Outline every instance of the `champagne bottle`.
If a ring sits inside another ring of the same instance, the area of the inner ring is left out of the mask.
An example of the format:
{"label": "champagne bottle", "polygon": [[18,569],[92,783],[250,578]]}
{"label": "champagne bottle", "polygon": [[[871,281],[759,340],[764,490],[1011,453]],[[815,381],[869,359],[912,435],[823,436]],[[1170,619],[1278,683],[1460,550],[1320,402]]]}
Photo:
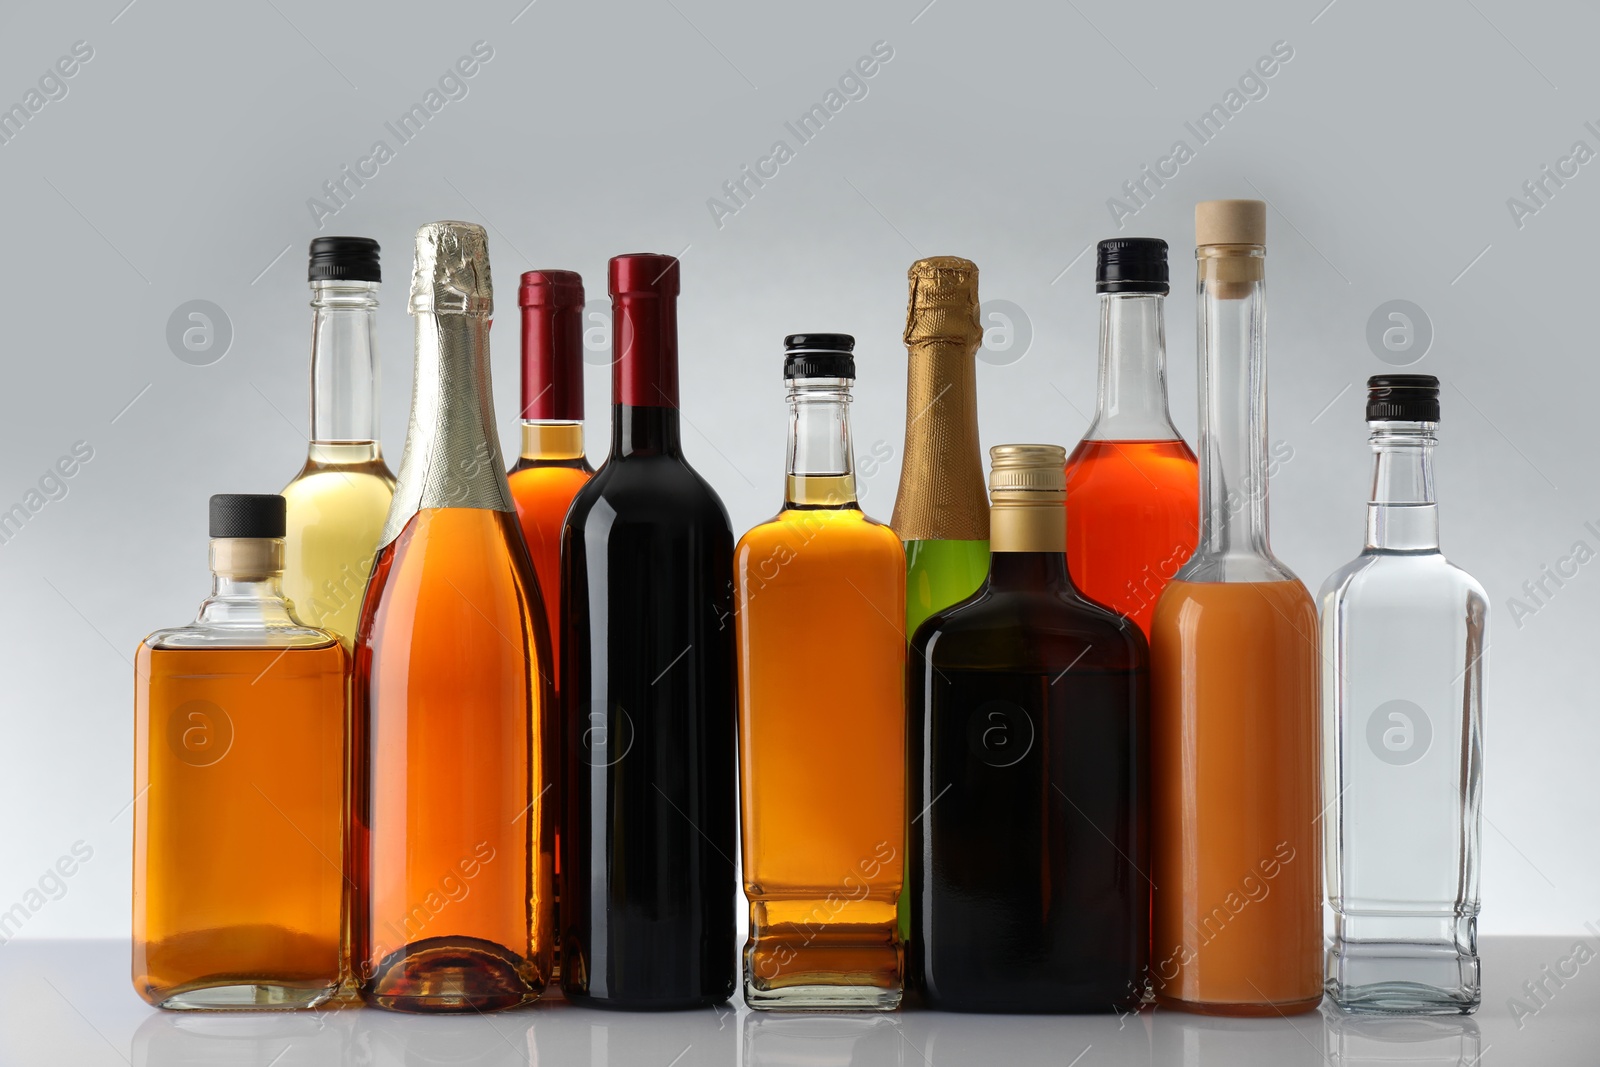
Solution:
{"label": "champagne bottle", "polygon": [[546,618],[517,519],[494,427],[488,342],[492,292],[484,229],[470,223],[438,222],[419,229],[410,305],[416,320],[416,367],[411,418],[395,496],[362,612],[356,654],[355,886],[359,887],[355,967],[368,1005],[417,1012],[484,1011],[513,1006],[536,997],[548,978],[552,863],[544,741],[551,691]]}
{"label": "champagne bottle", "polygon": [[983,337],[978,315],[978,269],[972,262],[956,257],[932,257],[916,261],[908,271],[910,293],[904,339],[909,355],[905,439],[900,481],[890,524],[904,544],[907,560],[907,638],[929,614],[969,596],[983,580],[989,564],[989,520],[978,434],[975,355]]}

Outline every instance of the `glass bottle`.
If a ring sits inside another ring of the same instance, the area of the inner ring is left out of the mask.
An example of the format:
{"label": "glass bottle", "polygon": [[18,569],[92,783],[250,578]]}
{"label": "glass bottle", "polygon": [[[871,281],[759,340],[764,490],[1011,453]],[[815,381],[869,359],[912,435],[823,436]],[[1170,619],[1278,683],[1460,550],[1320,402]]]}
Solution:
{"label": "glass bottle", "polygon": [[1326,962],[1326,992],[1345,1010],[1390,1013],[1471,1013],[1480,1002],[1480,967],[1476,944],[1481,826],[1482,704],[1489,602],[1480,584],[1441,555],[1432,463],[1440,412],[1438,379],[1430,375],[1391,374],[1370,378],[1367,411],[1375,467],[1364,551],[1329,577],[1320,593],[1325,791],[1331,799],[1324,820],[1328,866],[1328,894],[1336,923]]}
{"label": "glass bottle", "polygon": [[680,264],[671,256],[638,253],[611,259],[608,286],[613,300],[613,424],[610,456],[572,501],[563,532],[563,709],[565,720],[562,982],[567,998],[591,1005],[640,1009],[685,1008],[725,1002],[735,989],[736,699],[731,591],[733,536],[720,498],[684,457],[680,436],[676,310]]}
{"label": "glass bottle", "polygon": [[141,643],[135,661],[135,787],[133,869],[133,984],[147,1002],[167,1009],[274,1010],[315,1007],[337,991],[343,971],[346,719],[347,655],[332,633],[300,624],[282,591],[284,500],[278,495],[216,495],[210,501],[212,592],[191,625],[154,632]]}
{"label": "glass bottle", "polygon": [[978,313],[978,268],[970,261],[956,257],[932,257],[916,261],[908,271],[909,299],[904,339],[909,355],[905,440],[899,486],[890,524],[904,543],[907,561],[906,633],[910,635],[927,616],[970,595],[982,583],[989,564],[989,518],[978,435],[975,356],[983,336]]}
{"label": "glass bottle", "polygon": [[1198,548],[1161,594],[1152,624],[1153,935],[1151,981],[1158,1004],[1207,1014],[1268,1016],[1312,1010],[1321,1000],[1320,956],[1322,936],[1316,613],[1308,590],[1272,555],[1268,542],[1264,270],[1265,204],[1254,199],[1203,202],[1196,207],[1199,341],[1201,364],[1201,530]]}
{"label": "glass bottle", "polygon": [[865,517],[857,502],[849,421],[850,390],[855,377],[852,336],[841,334],[796,334],[785,339],[790,425],[785,506],[776,517],[746,532],[734,551],[734,590],[739,688],[744,890],[750,902],[750,936],[744,951],[745,999],[755,1009],[894,1009],[903,990],[903,963],[896,911],[902,885],[905,788],[904,634],[905,558],[895,532]]}
{"label": "glass bottle", "polygon": [[1065,450],[1056,445],[1004,445],[991,448],[991,566],[985,585],[969,599],[931,615],[912,638],[908,662],[910,844],[908,849],[909,963],[927,1006],[942,1010],[993,1012],[1104,1012],[1133,1010],[1142,1001],[1149,948],[1148,647],[1137,625],[1082,596],[1071,581],[1065,555]]}
{"label": "glass bottle", "polygon": [[1098,402],[1094,419],[1067,462],[1067,554],[1072,577],[1083,594],[1135,620],[1147,637],[1159,592],[1193,552],[1198,536],[1198,471],[1196,458],[1171,421],[1167,405],[1164,301],[1169,289],[1166,241],[1148,237],[1099,241],[1096,286],[1100,304]]}
{"label": "glass bottle", "polygon": [[410,304],[416,323],[416,367],[411,419],[398,484],[364,605],[356,648],[356,844],[351,882],[360,888],[356,967],[363,1000],[376,1007],[417,1012],[484,1011],[517,1005],[538,995],[550,971],[551,836],[544,733],[551,692],[546,615],[517,522],[494,427],[488,340],[492,290],[484,229],[468,222],[437,222],[419,229]]}
{"label": "glass bottle", "polygon": [[546,612],[555,696],[545,723],[550,755],[547,766],[552,811],[554,872],[551,980],[560,976],[561,805],[566,794],[561,779],[563,742],[560,706],[561,632],[561,534],[567,512],[576,493],[594,473],[583,451],[583,325],[584,289],[579,274],[559,269],[524,272],[518,294],[522,315],[522,357],[521,456],[507,477]]}
{"label": "glass bottle", "polygon": [[314,310],[311,374],[311,437],[305,466],[281,492],[288,503],[284,589],[300,618],[338,634],[348,653],[353,646],[362,600],[396,482],[382,456],[378,430],[378,368],[376,342],[376,312],[381,278],[378,242],[360,237],[317,237],[311,242],[309,273]]}

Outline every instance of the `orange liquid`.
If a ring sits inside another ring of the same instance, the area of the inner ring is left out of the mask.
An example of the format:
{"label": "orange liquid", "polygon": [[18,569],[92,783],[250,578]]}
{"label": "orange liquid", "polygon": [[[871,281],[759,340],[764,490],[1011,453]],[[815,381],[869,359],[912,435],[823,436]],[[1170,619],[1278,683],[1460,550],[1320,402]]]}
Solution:
{"label": "orange liquid", "polygon": [[1151,979],[1160,1004],[1213,1015],[1272,1015],[1312,1009],[1322,997],[1322,950],[1317,621],[1312,599],[1300,582],[1204,583],[1173,581],[1155,613],[1152,641],[1152,876],[1154,891]]}
{"label": "orange liquid", "polygon": [[898,537],[853,509],[789,509],[743,536],[734,555],[745,891],[751,903],[751,938],[746,947],[746,980],[763,991],[796,986],[861,986],[899,991],[904,973],[895,912],[902,887],[905,790],[905,560]]}
{"label": "orange liquid", "polygon": [[403,1010],[457,1011],[505,1008],[536,996],[548,978],[550,963],[551,833],[543,735],[550,695],[545,616],[513,515],[487,509],[423,509],[379,556],[363,608],[357,648],[357,750],[370,760],[354,800],[357,833],[355,885],[364,886],[355,965],[367,1003]]}
{"label": "orange liquid", "polygon": [[1198,539],[1198,468],[1195,456],[1183,440],[1149,441],[1084,441],[1080,442],[1067,461],[1067,552],[1070,573],[1076,585],[1090,598],[1131,618],[1149,637],[1156,603],[1169,580],[1192,554]]}
{"label": "orange liquid", "polygon": [[142,643],[136,659],[133,971],[135,988],[144,999],[157,1006],[175,997],[200,1007],[208,990],[237,986],[231,999],[211,1006],[286,1008],[315,1004],[339,985],[342,961],[346,656],[337,642],[311,648],[153,649]]}
{"label": "orange liquid", "polygon": [[520,465],[507,476],[545,610],[553,664],[556,668],[556,690],[559,695],[559,675],[561,632],[559,621],[560,601],[560,553],[563,522],[573,498],[594,473],[585,466],[546,465],[540,464],[525,466]]}

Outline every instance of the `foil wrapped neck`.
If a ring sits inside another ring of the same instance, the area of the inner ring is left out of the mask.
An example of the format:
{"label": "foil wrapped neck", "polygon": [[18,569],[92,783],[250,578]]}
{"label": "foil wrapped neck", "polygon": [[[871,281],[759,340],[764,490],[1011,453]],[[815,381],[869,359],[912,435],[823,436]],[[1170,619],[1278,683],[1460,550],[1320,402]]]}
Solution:
{"label": "foil wrapped neck", "polygon": [[484,228],[472,223],[456,221],[440,221],[424,225],[418,230],[409,306],[411,314],[457,314],[490,315],[493,308],[492,282]]}
{"label": "foil wrapped neck", "polygon": [[909,295],[907,319],[903,340],[908,345],[949,343],[976,348],[982,339],[978,294],[978,268],[972,261],[960,257],[938,256],[918,260],[908,269]]}

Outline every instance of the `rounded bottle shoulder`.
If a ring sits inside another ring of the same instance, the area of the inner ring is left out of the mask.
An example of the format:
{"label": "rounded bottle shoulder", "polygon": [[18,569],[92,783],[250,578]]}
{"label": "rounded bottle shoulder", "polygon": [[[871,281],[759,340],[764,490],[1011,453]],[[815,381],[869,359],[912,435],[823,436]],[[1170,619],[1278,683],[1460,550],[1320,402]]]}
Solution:
{"label": "rounded bottle shoulder", "polygon": [[1326,609],[1332,601],[1347,601],[1354,598],[1377,598],[1396,601],[1399,607],[1411,602],[1420,606],[1426,601],[1449,599],[1487,608],[1488,598],[1484,587],[1470,574],[1439,553],[1401,553],[1380,551],[1365,553],[1331,573],[1319,591],[1318,600]]}
{"label": "rounded bottle shoulder", "polygon": [[[1042,660],[1051,658],[1052,646],[1073,647],[1083,654],[1082,667],[1141,667],[1148,663],[1148,645],[1139,627],[1128,619],[1078,595],[1049,590],[1004,591],[981,590],[970,599],[934,613],[919,626],[912,640],[913,649],[935,664],[964,659],[967,650],[1003,643],[1027,647]],[[1076,662],[1076,652],[1068,656]]]}
{"label": "rounded bottle shoulder", "polygon": [[244,650],[251,649],[274,650],[316,650],[330,647],[342,649],[336,636],[327,631],[312,627],[300,626],[244,627],[190,624],[185,626],[166,628],[154,631],[141,641],[141,650]]}
{"label": "rounded bottle shoulder", "polygon": [[621,461],[611,459],[601,466],[576,493],[568,517],[568,525],[585,523],[594,512],[605,510],[607,524],[634,521],[656,525],[667,520],[679,522],[693,520],[702,523],[718,522],[731,535],[731,526],[726,509],[717,493],[707,480],[680,458],[668,456],[634,456]]}
{"label": "rounded bottle shoulder", "polygon": [[890,527],[867,516],[857,508],[785,508],[772,518],[749,529],[738,540],[739,550],[783,544],[793,547],[812,544],[846,547],[862,554],[879,553],[904,565],[905,552],[899,538]]}

